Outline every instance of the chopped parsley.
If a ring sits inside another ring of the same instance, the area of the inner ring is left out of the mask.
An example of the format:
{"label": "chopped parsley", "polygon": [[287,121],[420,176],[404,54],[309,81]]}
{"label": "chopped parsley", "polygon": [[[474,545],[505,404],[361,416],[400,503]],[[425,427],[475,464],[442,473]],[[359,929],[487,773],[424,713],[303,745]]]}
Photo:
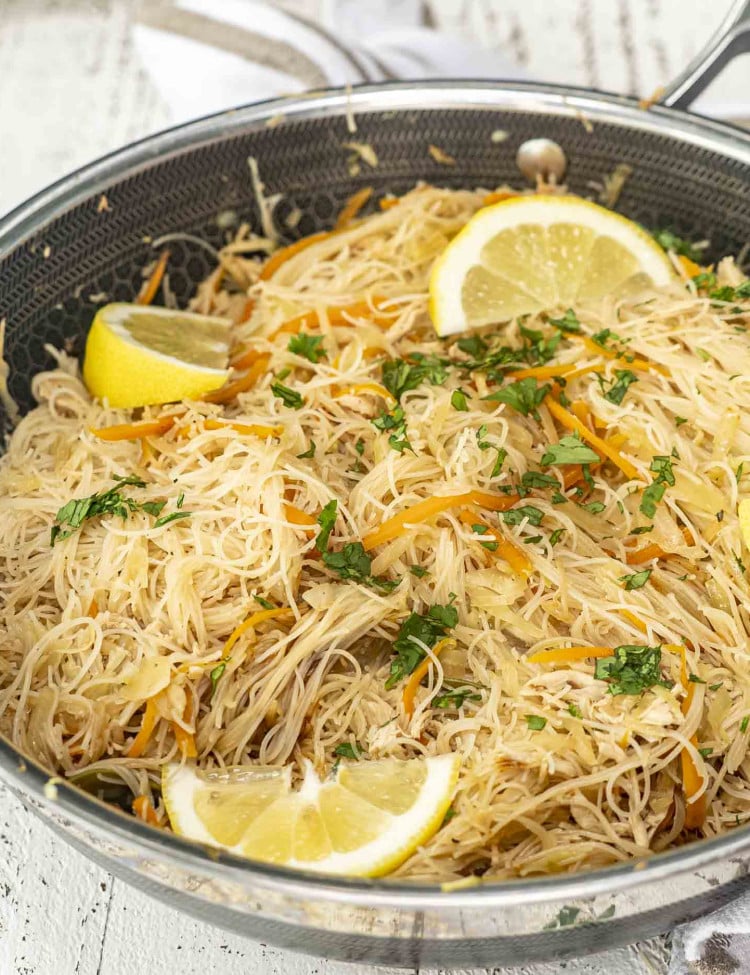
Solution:
{"label": "chopped parsley", "polygon": [[606,505],[600,501],[594,501],[586,503],[579,503],[580,508],[594,514],[598,514],[605,510]]}
{"label": "chopped parsley", "polygon": [[550,545],[553,547],[559,542],[566,529],[562,528],[555,529],[550,535],[549,538]]}
{"label": "chopped parsley", "polygon": [[715,287],[717,282],[717,275],[713,272],[710,271],[706,272],[702,272],[697,275],[693,276],[692,280],[698,289],[711,289]]}
{"label": "chopped parsley", "polygon": [[571,716],[577,718],[582,718],[583,715],[581,709],[576,705],[571,703],[568,707],[568,711]]}
{"label": "chopped parsley", "polygon": [[361,457],[364,453],[365,447],[364,441],[359,438],[355,444],[355,450],[357,454]]}
{"label": "chopped parsley", "polygon": [[[472,524],[471,526],[473,533],[483,536],[487,536],[489,533],[489,529],[484,524]],[[489,551],[493,552],[497,550],[498,546],[498,542],[491,537],[491,534],[489,540],[480,542],[481,545]]]}
{"label": "chopped parsley", "polygon": [[625,590],[630,591],[640,589],[647,583],[652,573],[652,569],[646,569],[636,573],[627,575],[620,577],[620,581],[624,583]]}
{"label": "chopped parsley", "polygon": [[595,678],[609,682],[608,692],[613,695],[635,695],[655,685],[668,687],[672,685],[663,679],[660,671],[661,653],[661,646],[623,645],[615,648],[613,657],[597,659],[595,667]]}
{"label": "chopped parsley", "polygon": [[70,501],[58,510],[51,531],[51,545],[70,536],[83,525],[86,520],[107,515],[115,515],[125,520],[130,514],[142,509],[152,514],[156,514],[155,506],[160,503],[147,502],[142,504],[122,493],[122,489],[127,486],[139,488],[146,488],[146,482],[134,475],[123,477],[115,475],[114,479],[117,483],[106,491],[95,493],[85,498]]}
{"label": "chopped parsley", "polygon": [[435,385],[441,385],[446,380],[448,374],[446,366],[448,362],[434,355],[427,356],[415,353],[410,358],[415,361],[411,362],[404,359],[391,359],[384,362],[381,368],[383,384],[398,402],[406,391],[415,389],[425,381]]}
{"label": "chopped parsley", "polygon": [[707,758],[712,755],[713,751],[712,747],[705,747],[697,749],[702,758]]}
{"label": "chopped parsley", "polygon": [[743,475],[744,467],[744,462],[740,462],[735,472],[735,479],[738,485]]}
{"label": "chopped parsley", "polygon": [[639,535],[648,533],[652,531],[654,527],[652,523],[652,525],[639,526],[631,530],[629,534],[634,535]]}
{"label": "chopped parsley", "polygon": [[490,395],[483,397],[484,400],[505,403],[524,415],[531,415],[538,419],[537,408],[551,389],[550,383],[540,387],[534,378],[530,377],[512,383],[505,386]]}
{"label": "chopped parsley", "polygon": [[264,609],[269,610],[276,608],[274,604],[270,601],[254,593],[253,599]]}
{"label": "chopped parsley", "polygon": [[410,566],[410,570],[411,574],[418,578],[423,578],[429,571],[418,565],[415,564]]}
{"label": "chopped parsley", "polygon": [[564,496],[558,489],[551,495],[551,504],[555,505],[567,503],[569,499]]}
{"label": "chopped parsley", "polygon": [[604,397],[609,401],[617,405],[621,404],[630,385],[638,380],[637,375],[631,371],[626,369],[617,369],[615,372],[615,379],[609,389],[604,392]]}
{"label": "chopped parsley", "polygon": [[407,437],[405,413],[401,406],[397,406],[390,412],[384,411],[376,418],[371,421],[375,428],[384,432],[389,432],[389,445],[395,450],[401,454],[405,449],[414,451]]}
{"label": "chopped parsley", "polygon": [[215,694],[217,688],[218,682],[224,673],[227,665],[226,661],[222,661],[208,673],[209,675],[211,683],[211,700]]}
{"label": "chopped parsley", "polygon": [[413,672],[425,655],[420,643],[432,648],[456,626],[458,621],[458,611],[454,606],[437,604],[430,607],[426,614],[422,615],[413,612],[402,623],[393,645],[396,656],[391,662],[390,675],[386,683],[386,689],[391,689],[405,677]]}
{"label": "chopped parsley", "polygon": [[559,489],[560,483],[557,478],[551,475],[535,471],[526,471],[521,478],[521,486],[528,491],[534,488],[542,488],[553,487]]}
{"label": "chopped parsley", "polygon": [[750,298],[750,279],[735,287],[729,286],[724,286],[718,289],[711,291],[709,295],[712,301],[730,302]]}
{"label": "chopped parsley", "polygon": [[742,720],[739,727],[740,733],[744,734],[748,730],[748,726],[750,722],[750,716],[745,716]]}
{"label": "chopped parsley", "polygon": [[541,466],[576,464],[583,464],[598,463],[600,459],[598,454],[586,444],[582,440],[576,433],[562,438],[557,444],[549,444],[541,460]]}
{"label": "chopped parsley", "polygon": [[502,518],[506,524],[515,526],[521,524],[526,518],[532,526],[538,527],[542,522],[544,515],[543,510],[531,505],[522,505],[500,513]]}
{"label": "chopped parsley", "polygon": [[569,308],[565,313],[561,319],[549,319],[549,323],[562,331],[579,333],[582,331],[581,324],[576,314],[573,309]]}
{"label": "chopped parsley", "polygon": [[285,406],[295,409],[299,409],[304,405],[305,401],[304,397],[298,392],[287,387],[278,380],[271,384],[271,389],[274,395],[282,400]]}
{"label": "chopped parsley", "polygon": [[154,528],[162,527],[172,522],[184,519],[192,516],[193,512],[191,511],[176,511],[158,518],[154,524]]}
{"label": "chopped parsley", "polygon": [[315,457],[316,449],[315,443],[311,440],[309,442],[309,446],[308,450],[298,455],[296,455],[298,459],[311,459]]}
{"label": "chopped parsley", "polygon": [[477,693],[472,687],[461,686],[437,695],[431,700],[431,706],[435,708],[442,709],[454,708],[459,709],[467,700],[472,701],[481,701],[481,694]]}
{"label": "chopped parsley", "polygon": [[711,685],[709,685],[709,690],[711,691],[715,691],[722,687],[723,685],[723,681],[721,682],[715,683]]}
{"label": "chopped parsley", "polygon": [[353,581],[384,592],[393,591],[399,584],[399,580],[389,580],[371,574],[371,558],[366,552],[361,542],[345,543],[341,551],[335,552],[323,551],[322,556],[323,561],[326,566],[337,573],[341,579]]}
{"label": "chopped parsley", "polygon": [[675,477],[672,466],[672,461],[669,456],[657,455],[652,458],[650,471],[656,475],[653,482],[644,490],[639,508],[641,512],[649,518],[653,518],[656,512],[656,505],[662,500],[667,486],[675,486]]}
{"label": "chopped parsley", "polygon": [[680,237],[670,230],[666,229],[652,231],[652,236],[661,247],[666,251],[672,251],[679,255],[682,255],[695,262],[699,262],[702,258],[702,250],[690,242]]}
{"label": "chopped parsley", "polygon": [[345,758],[357,761],[366,753],[362,747],[356,743],[345,742],[340,744],[334,749],[333,754],[340,758]]}
{"label": "chopped parsley", "polygon": [[467,398],[465,393],[462,389],[458,388],[451,393],[451,404],[456,411],[467,412],[469,408],[467,402]]}
{"label": "chopped parsley", "polygon": [[707,682],[698,676],[698,675],[691,673],[688,678],[689,682],[694,683],[704,684]]}
{"label": "chopped parsley", "polygon": [[675,416],[674,421],[675,419],[675,425],[678,427],[688,422],[687,418],[682,417],[678,416]]}
{"label": "chopped parsley", "polygon": [[320,336],[314,336],[301,332],[297,335],[291,336],[288,343],[288,351],[305,358],[315,364],[322,358],[326,356],[326,350],[322,348],[323,338]]}
{"label": "chopped parsley", "polygon": [[489,347],[487,343],[479,336],[467,336],[458,340],[457,345],[459,349],[476,360],[481,359],[486,353]]}
{"label": "chopped parsley", "polygon": [[547,719],[538,715],[528,714],[524,716],[529,730],[538,731],[543,730],[547,723]]}
{"label": "chopped parsley", "polygon": [[322,553],[327,551],[330,535],[336,521],[338,503],[336,499],[333,499],[324,506],[316,520],[320,528],[316,541],[316,547],[318,551]]}

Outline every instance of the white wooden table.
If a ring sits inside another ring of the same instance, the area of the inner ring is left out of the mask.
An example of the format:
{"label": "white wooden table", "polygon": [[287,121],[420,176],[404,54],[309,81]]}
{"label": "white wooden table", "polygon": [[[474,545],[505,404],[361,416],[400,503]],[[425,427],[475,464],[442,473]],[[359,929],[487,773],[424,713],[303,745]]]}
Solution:
{"label": "white wooden table", "polygon": [[[373,969],[307,958],[260,945],[196,921],[160,905],[100,870],[49,832],[5,790],[0,790],[0,975],[211,975],[365,975]],[[0,213],[45,184],[90,159],[170,123],[169,114],[134,55],[129,26],[137,0],[0,0]],[[707,15],[705,0],[430,0],[421,7],[434,24],[498,48],[524,66],[530,76],[646,95],[676,72],[700,45],[727,8],[730,0],[714,0]],[[653,942],[567,964],[566,975],[651,975],[666,972],[667,949],[662,938]],[[310,16],[332,17],[335,5],[353,0],[288,0],[291,7]],[[516,970],[527,975],[552,975],[562,968],[556,964]],[[725,92],[737,91],[737,69],[723,84]]]}

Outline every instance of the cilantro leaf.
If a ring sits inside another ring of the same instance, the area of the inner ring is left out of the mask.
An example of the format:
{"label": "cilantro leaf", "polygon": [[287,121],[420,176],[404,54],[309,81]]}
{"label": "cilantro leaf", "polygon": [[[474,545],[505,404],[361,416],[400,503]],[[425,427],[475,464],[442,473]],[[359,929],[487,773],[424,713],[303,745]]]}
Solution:
{"label": "cilantro leaf", "polygon": [[620,577],[620,581],[624,583],[624,587],[626,591],[636,590],[642,588],[646,583],[652,573],[652,569],[647,569]]}
{"label": "cilantro leaf", "polygon": [[389,580],[371,575],[371,558],[365,551],[361,542],[346,543],[340,552],[325,551],[322,555],[323,563],[338,574],[341,579],[353,581],[386,592],[393,591],[399,584],[399,580]]}
{"label": "cilantro leaf", "polygon": [[549,319],[549,323],[562,331],[578,333],[582,332],[581,324],[576,314],[572,308],[568,308],[561,319]]}
{"label": "cilantro leaf", "polygon": [[659,482],[654,482],[644,490],[640,504],[639,509],[643,514],[650,518],[654,518],[656,511],[656,506],[662,499],[666,489],[666,484]]}
{"label": "cilantro leaf", "polygon": [[377,417],[371,421],[375,428],[385,432],[390,432],[389,445],[395,450],[400,453],[407,449],[413,451],[406,432],[406,421],[403,407],[397,406],[390,412],[384,411]]}
{"label": "cilantro leaf", "polygon": [[670,486],[675,486],[675,478],[670,457],[657,455],[653,457],[649,468],[651,472],[657,475],[655,480],[664,482]]}
{"label": "cilantro leaf", "polygon": [[467,700],[472,701],[481,701],[481,694],[477,693],[472,687],[459,687],[437,695],[431,700],[431,706],[435,708],[442,709],[454,708],[459,709]]}
{"label": "cilantro leaf", "polygon": [[593,501],[591,502],[579,504],[579,507],[593,514],[598,514],[605,510],[606,505],[600,501]]}
{"label": "cilantro leaf", "polygon": [[274,603],[254,593],[253,597],[256,602],[264,609],[268,610],[276,608]]}
{"label": "cilantro leaf", "polygon": [[161,517],[154,523],[154,528],[158,528],[175,521],[184,519],[192,516],[193,512],[189,511],[184,511],[176,511]]}
{"label": "cilantro leaf", "polygon": [[219,681],[226,669],[227,664],[226,661],[222,661],[208,673],[209,675],[211,683],[211,700],[215,694],[217,687]]}
{"label": "cilantro leaf", "polygon": [[304,397],[296,391],[291,389],[277,381],[271,384],[271,389],[274,395],[282,400],[285,406],[295,409],[299,409],[304,405],[305,401]]}
{"label": "cilantro leaf", "polygon": [[415,353],[411,357],[415,362],[411,363],[404,359],[396,359],[386,360],[381,367],[382,380],[384,385],[398,402],[406,391],[415,389],[425,381],[433,385],[440,385],[445,382],[448,374],[445,361],[434,355],[427,356]]}
{"label": "cilantro leaf", "polygon": [[528,714],[524,716],[530,730],[537,731],[543,730],[547,723],[547,719],[538,715]]}
{"label": "cilantro leaf", "polygon": [[525,518],[533,526],[538,527],[543,519],[544,515],[543,511],[534,506],[528,505],[523,505],[501,512],[501,516],[506,524],[511,525],[519,525]]}
{"label": "cilantro leaf", "polygon": [[528,377],[505,386],[489,395],[482,398],[487,401],[500,402],[509,405],[524,415],[535,415],[537,408],[551,389],[550,384],[544,384],[541,388],[533,377]]}
{"label": "cilantro leaf", "polygon": [[717,282],[717,277],[715,273],[710,271],[708,272],[702,272],[692,277],[692,280],[698,289],[710,289],[715,287]]}
{"label": "cilantro leaf", "polygon": [[621,404],[630,385],[638,380],[637,375],[631,371],[626,369],[619,369],[615,371],[615,379],[609,389],[604,393],[604,397],[611,402],[617,405]]}
{"label": "cilantro leaf", "polygon": [[455,410],[464,412],[468,411],[467,397],[464,391],[461,388],[454,390],[451,396],[451,404]]}
{"label": "cilantro leaf", "polygon": [[571,703],[568,707],[568,711],[571,716],[577,718],[582,718],[583,716],[581,709],[575,704]]}
{"label": "cilantro leaf", "polygon": [[563,437],[557,444],[550,444],[541,459],[541,466],[575,464],[583,464],[598,463],[600,459],[597,453],[581,440],[578,435],[575,434]]}
{"label": "cilantro leaf", "polygon": [[321,529],[316,540],[316,547],[318,551],[322,553],[327,551],[330,535],[336,521],[338,503],[336,499],[333,499],[324,506],[316,520]]}
{"label": "cilantro leaf", "polygon": [[422,578],[427,574],[428,570],[416,564],[410,566],[410,570],[411,574],[418,578]]}
{"label": "cilantro leaf", "polygon": [[323,338],[320,336],[313,336],[303,332],[290,337],[287,348],[291,352],[307,359],[311,362],[316,364],[320,359],[326,356],[326,351],[322,347]]}
{"label": "cilantro leaf", "polygon": [[661,646],[623,645],[615,648],[613,657],[597,659],[595,667],[595,678],[609,682],[609,693],[613,695],[636,695],[653,686],[658,685],[668,687],[672,685],[663,679],[660,671],[661,653]]}
{"label": "cilantro leaf", "polygon": [[559,542],[566,529],[562,528],[558,528],[551,533],[549,537],[550,544],[553,548]]}
{"label": "cilantro leaf", "polygon": [[296,455],[298,459],[311,459],[315,457],[316,450],[316,446],[314,442],[310,439],[308,450],[298,455]]}
{"label": "cilantro leaf", "polygon": [[333,754],[338,757],[342,758],[346,758],[357,761],[367,752],[357,743],[344,742],[340,744],[334,749]]}
{"label": "cilantro leaf", "polygon": [[702,258],[702,250],[698,248],[692,243],[680,237],[670,230],[666,229],[652,231],[652,236],[661,247],[666,251],[672,251],[679,255],[682,255],[695,262],[699,262]]}
{"label": "cilantro leaf", "polygon": [[524,489],[529,490],[535,488],[542,488],[553,487],[559,490],[560,483],[557,478],[551,475],[535,471],[526,471],[521,478],[521,484]]}
{"label": "cilantro leaf", "polygon": [[425,615],[411,613],[402,623],[393,645],[396,656],[391,662],[390,675],[385,685],[386,689],[391,689],[405,677],[413,672],[425,655],[423,650],[415,640],[417,640],[431,648],[451,630],[455,627],[458,621],[458,612],[453,605],[433,605]]}
{"label": "cilantro leaf", "polygon": [[[70,536],[83,525],[86,520],[107,515],[114,515],[124,519],[144,507],[132,498],[123,495],[122,488],[126,486],[141,488],[146,487],[146,483],[135,475],[125,476],[115,476],[117,484],[105,491],[95,493],[85,498],[71,500],[59,509],[55,517],[55,523],[51,530],[51,545]],[[145,502],[153,508],[150,513],[154,513],[153,502]]]}
{"label": "cilantro leaf", "polygon": [[489,348],[488,344],[479,336],[467,336],[458,340],[457,345],[459,349],[475,359],[479,359],[483,357]]}

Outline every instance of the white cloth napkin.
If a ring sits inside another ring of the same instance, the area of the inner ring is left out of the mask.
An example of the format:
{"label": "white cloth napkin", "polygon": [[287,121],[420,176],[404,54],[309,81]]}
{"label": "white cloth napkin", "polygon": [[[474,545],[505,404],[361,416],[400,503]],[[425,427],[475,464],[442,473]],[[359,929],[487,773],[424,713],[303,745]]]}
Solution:
{"label": "white cloth napkin", "polygon": [[[145,0],[135,31],[135,43],[143,64],[171,111],[172,122],[177,123],[237,105],[316,88],[385,80],[463,77],[511,80],[524,77],[524,72],[501,55],[423,26],[421,0],[325,0],[322,24],[313,24],[258,0]],[[750,894],[722,910],[678,930],[673,935],[673,953],[669,975],[728,975],[733,972],[750,972]]]}

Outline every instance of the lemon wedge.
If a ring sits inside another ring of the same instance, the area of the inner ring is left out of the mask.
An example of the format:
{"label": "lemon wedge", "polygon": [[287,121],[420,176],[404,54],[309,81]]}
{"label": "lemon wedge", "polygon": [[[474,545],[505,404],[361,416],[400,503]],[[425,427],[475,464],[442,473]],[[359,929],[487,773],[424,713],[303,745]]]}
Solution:
{"label": "lemon wedge", "polygon": [[308,762],[299,791],[291,790],[291,768],[259,768],[233,767],[218,771],[201,771],[190,765],[165,765],[162,775],[163,796],[172,828],[179,834],[256,860],[325,873],[363,877],[383,876],[397,867],[440,827],[454,794],[461,759],[456,755],[403,761],[388,759],[340,765],[332,776],[322,782]]}
{"label": "lemon wedge", "polygon": [[446,248],[433,267],[429,286],[431,318],[438,334],[444,336],[539,311],[575,306],[580,300],[641,291],[646,287],[666,285],[674,275],[669,259],[648,233],[631,221],[603,207],[575,196],[536,195],[513,198],[479,210]]}
{"label": "lemon wedge", "polygon": [[82,376],[91,394],[115,407],[129,408],[197,398],[222,386],[227,378],[231,323],[219,318],[156,307],[114,302],[103,307],[97,312],[88,336]]}

